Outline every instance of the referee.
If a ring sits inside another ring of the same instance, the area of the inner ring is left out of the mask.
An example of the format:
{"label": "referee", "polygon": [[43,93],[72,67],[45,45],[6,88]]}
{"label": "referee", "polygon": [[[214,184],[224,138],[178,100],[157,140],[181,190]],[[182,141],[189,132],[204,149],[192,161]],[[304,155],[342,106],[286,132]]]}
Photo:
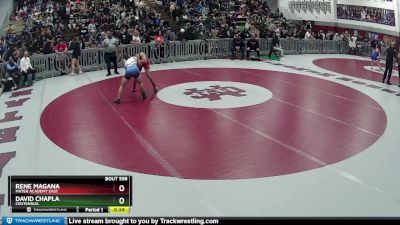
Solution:
{"label": "referee", "polygon": [[394,62],[395,62],[394,60],[395,58],[397,62],[397,53],[394,48],[396,43],[394,42],[392,42],[390,46],[386,51],[386,66],[383,79],[382,81],[384,84],[387,76],[387,81],[385,82],[389,85],[393,85],[390,82],[390,80],[392,73]]}
{"label": "referee", "polygon": [[117,63],[116,50],[118,43],[118,39],[117,39],[113,37],[111,32],[109,31],[107,32],[107,36],[103,41],[103,47],[105,47],[105,50],[104,59],[107,65],[107,70],[108,72],[106,76],[110,76],[111,74],[111,62],[113,63],[114,67],[114,72],[115,74],[119,74],[118,70],[117,69]]}

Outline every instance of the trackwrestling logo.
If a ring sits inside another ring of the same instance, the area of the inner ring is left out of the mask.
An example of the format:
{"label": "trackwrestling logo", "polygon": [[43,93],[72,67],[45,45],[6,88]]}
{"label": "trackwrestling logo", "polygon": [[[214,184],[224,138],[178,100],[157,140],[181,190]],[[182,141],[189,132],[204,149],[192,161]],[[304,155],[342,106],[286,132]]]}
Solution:
{"label": "trackwrestling logo", "polygon": [[60,225],[64,225],[64,221],[65,221],[64,217],[3,217],[2,220],[2,224],[17,225],[32,225],[41,224]]}

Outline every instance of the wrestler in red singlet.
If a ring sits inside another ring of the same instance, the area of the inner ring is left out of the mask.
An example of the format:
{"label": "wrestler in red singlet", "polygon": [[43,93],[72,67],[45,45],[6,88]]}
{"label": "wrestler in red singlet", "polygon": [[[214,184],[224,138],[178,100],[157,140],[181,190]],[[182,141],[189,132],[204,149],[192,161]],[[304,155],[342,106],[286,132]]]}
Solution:
{"label": "wrestler in red singlet", "polygon": [[[153,86],[154,92],[155,93],[159,92],[158,91],[158,88],[154,81],[154,80],[150,75],[150,64],[149,60],[146,55],[145,53],[141,52],[138,55],[139,60],[141,64],[141,66],[140,70],[142,70],[144,67],[146,76],[147,77]],[[131,91],[135,92],[136,90],[136,83],[134,83],[133,90]]]}

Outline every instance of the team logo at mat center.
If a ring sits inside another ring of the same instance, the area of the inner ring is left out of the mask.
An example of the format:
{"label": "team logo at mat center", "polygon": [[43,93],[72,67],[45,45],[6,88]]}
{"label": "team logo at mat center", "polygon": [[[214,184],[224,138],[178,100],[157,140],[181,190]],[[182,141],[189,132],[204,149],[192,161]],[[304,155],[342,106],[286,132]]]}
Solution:
{"label": "team logo at mat center", "polygon": [[227,95],[238,97],[246,96],[246,91],[232,86],[227,86],[223,87],[219,85],[214,85],[207,88],[203,89],[192,88],[187,90],[187,91],[183,94],[188,95],[192,98],[197,99],[207,98],[211,101],[222,100],[222,96]]}
{"label": "team logo at mat center", "polygon": [[198,82],[192,82],[179,84],[170,86],[161,90],[157,95],[160,100],[173,105],[196,108],[213,108],[217,109],[226,108],[236,108],[256,105],[264,102],[272,98],[272,93],[268,89],[252,84],[238,82],[220,81],[200,81]]}

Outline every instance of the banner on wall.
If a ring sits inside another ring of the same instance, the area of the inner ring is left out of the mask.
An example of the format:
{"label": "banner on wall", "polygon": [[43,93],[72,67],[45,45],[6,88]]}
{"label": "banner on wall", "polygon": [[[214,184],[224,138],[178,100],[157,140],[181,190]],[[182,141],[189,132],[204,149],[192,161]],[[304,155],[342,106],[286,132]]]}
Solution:
{"label": "banner on wall", "polygon": [[288,6],[288,7],[292,13],[298,12],[299,14],[300,12],[307,13],[315,13],[319,14],[322,13],[324,14],[331,13],[332,8],[331,7],[331,2],[329,1],[309,0],[311,1],[292,0],[287,2]]}
{"label": "banner on wall", "polygon": [[379,38],[379,33],[373,32],[369,32],[368,34],[370,41],[371,39],[378,40]]}
{"label": "banner on wall", "polygon": [[337,4],[337,18],[339,19],[352,20],[364,22],[374,23],[386,25],[391,26],[395,26],[395,11],[387,9],[381,8],[361,6],[355,5],[351,5]]}
{"label": "banner on wall", "polygon": [[386,35],[383,35],[383,41],[385,45],[385,46],[389,46],[391,44],[389,43],[395,42],[397,41],[395,37]]}
{"label": "banner on wall", "polygon": [[284,14],[286,18],[296,20],[310,20],[315,21],[332,22],[335,20],[334,9],[334,5],[333,0],[306,0],[308,1],[302,0],[279,0],[279,8]]}

